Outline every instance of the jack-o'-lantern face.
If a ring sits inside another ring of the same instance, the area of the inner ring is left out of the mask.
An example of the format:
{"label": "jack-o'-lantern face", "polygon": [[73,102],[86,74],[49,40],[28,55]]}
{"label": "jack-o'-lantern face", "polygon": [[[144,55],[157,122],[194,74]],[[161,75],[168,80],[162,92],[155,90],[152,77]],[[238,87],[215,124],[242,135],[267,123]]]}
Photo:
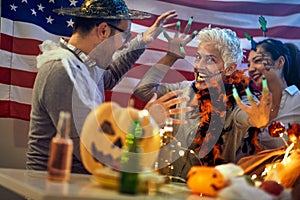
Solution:
{"label": "jack-o'-lantern face", "polygon": [[187,184],[190,189],[193,193],[202,194],[206,195],[213,196],[217,195],[220,190],[226,186],[226,184],[225,180],[223,176],[218,170],[213,167],[201,166],[193,166],[188,173],[187,178]]}
{"label": "jack-o'-lantern face", "polygon": [[142,152],[147,154],[140,155],[140,158],[143,168],[151,168],[157,157],[160,146],[160,141],[159,128],[149,115],[141,115],[141,111],[131,107],[125,108],[121,107],[117,104],[112,102],[106,102],[90,112],[86,119],[82,129],[80,140],[80,151],[82,160],[85,167],[90,173],[94,174],[97,169],[107,166],[120,170],[120,160],[124,150],[122,148],[125,143],[126,135],[130,130],[133,121],[136,120],[140,121],[141,126],[143,130],[143,138],[140,144]]}

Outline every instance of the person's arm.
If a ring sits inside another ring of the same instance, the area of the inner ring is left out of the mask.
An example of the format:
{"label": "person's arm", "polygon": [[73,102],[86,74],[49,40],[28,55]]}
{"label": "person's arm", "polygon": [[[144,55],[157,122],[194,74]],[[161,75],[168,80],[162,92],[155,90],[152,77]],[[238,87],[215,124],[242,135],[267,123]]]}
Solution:
{"label": "person's arm", "polygon": [[44,77],[48,80],[44,82],[44,87],[42,87],[40,100],[42,105],[47,112],[51,120],[54,127],[56,127],[58,120],[60,111],[72,112],[72,104],[69,102],[72,102],[73,84],[71,80],[62,63],[57,61],[53,61],[50,69],[48,72],[49,74]]}
{"label": "person's arm", "polygon": [[144,53],[145,49],[149,43],[156,39],[163,29],[165,27],[169,27],[175,24],[164,24],[177,16],[176,10],[172,10],[164,13],[157,18],[153,25],[149,27],[146,31],[141,34],[138,34],[136,38],[130,41],[127,48],[120,51],[115,54],[115,58],[114,62],[110,65],[104,73],[104,89],[112,89],[121,79],[126,72],[128,72],[140,56]]}
{"label": "person's arm", "polygon": [[86,117],[91,110],[81,101],[74,89],[74,85],[69,76],[65,68],[61,62],[55,62],[50,72],[52,76],[47,76],[47,80],[45,84],[41,99],[42,104],[47,112],[51,120],[51,124],[55,127],[57,126],[58,119],[60,111],[67,111],[71,113],[72,120],[71,121],[71,131],[70,136],[74,143],[74,148],[73,155],[77,159],[73,160],[72,168],[78,170],[84,169],[81,164],[81,159],[79,145],[81,129]]}
{"label": "person's arm", "polygon": [[134,95],[141,99],[145,101],[149,101],[155,92],[158,96],[159,97],[168,92],[172,90],[169,87],[169,83],[168,85],[164,84],[162,84],[162,81],[164,77],[169,69],[169,66],[160,65],[156,65],[152,66],[147,72],[135,88],[134,91]]}
{"label": "person's arm", "polygon": [[104,88],[105,90],[109,90],[113,88],[121,79],[131,68],[138,59],[144,52],[147,45],[142,39],[142,34],[138,34],[137,37],[131,40],[127,48],[115,54],[115,59],[112,64],[108,66],[108,67],[104,72],[103,76],[104,82]]}

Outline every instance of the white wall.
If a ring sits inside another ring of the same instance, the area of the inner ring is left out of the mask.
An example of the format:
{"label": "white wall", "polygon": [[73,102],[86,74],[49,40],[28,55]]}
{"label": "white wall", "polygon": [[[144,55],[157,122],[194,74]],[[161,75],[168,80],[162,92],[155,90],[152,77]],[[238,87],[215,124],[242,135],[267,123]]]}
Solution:
{"label": "white wall", "polygon": [[[20,120],[0,118],[0,168],[25,168],[26,155],[27,145],[27,137],[29,126],[29,122]],[[25,200],[25,198],[14,193],[8,190],[1,186],[0,187],[0,199],[11,200]]]}
{"label": "white wall", "polygon": [[29,122],[21,120],[1,118],[0,119],[0,168],[25,168],[26,155],[27,145],[27,138],[29,127]]}

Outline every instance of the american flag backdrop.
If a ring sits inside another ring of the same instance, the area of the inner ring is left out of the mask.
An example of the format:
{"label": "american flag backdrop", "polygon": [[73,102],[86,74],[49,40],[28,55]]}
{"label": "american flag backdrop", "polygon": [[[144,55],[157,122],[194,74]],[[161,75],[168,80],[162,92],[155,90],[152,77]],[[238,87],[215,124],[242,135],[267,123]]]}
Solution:
{"label": "american flag backdrop", "polygon": [[[36,62],[36,57],[40,52],[38,47],[46,38],[57,42],[59,37],[71,35],[73,24],[72,18],[54,13],[51,9],[70,6],[80,6],[83,0],[2,0],[1,5],[0,71],[0,118],[11,118],[29,121],[31,105],[31,97],[33,84],[37,73]],[[190,16],[194,16],[194,22],[191,30],[199,30],[207,26],[229,28],[237,32],[247,56],[247,51],[250,47],[250,43],[246,40],[243,32],[247,32],[257,40],[261,40],[263,36],[258,19],[261,15],[265,17],[268,23],[267,37],[277,38],[285,42],[296,43],[300,48],[300,0],[281,1],[277,0],[245,0],[126,0],[128,7],[149,12],[157,16],[168,10],[175,9],[179,14],[178,19],[182,21],[181,26],[183,30]],[[146,71],[163,55],[167,47],[166,39],[161,35],[147,49],[134,66],[126,75],[122,81],[112,90],[106,92],[106,100],[120,101],[120,105],[125,105],[125,99],[131,95],[134,87],[143,76]],[[193,57],[196,50],[197,44],[196,39],[188,45],[186,58],[176,62],[165,78],[164,82],[171,82],[193,78]],[[133,35],[143,31],[154,22],[154,18],[150,20],[140,20],[133,21],[132,28]],[[136,106],[141,107],[143,102]]]}

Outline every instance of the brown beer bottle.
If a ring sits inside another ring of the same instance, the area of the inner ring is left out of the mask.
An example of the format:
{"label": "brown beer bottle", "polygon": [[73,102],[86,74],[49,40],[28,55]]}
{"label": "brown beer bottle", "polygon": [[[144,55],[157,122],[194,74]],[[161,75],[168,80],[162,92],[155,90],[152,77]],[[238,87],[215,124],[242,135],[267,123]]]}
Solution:
{"label": "brown beer bottle", "polygon": [[73,141],[69,138],[70,133],[70,129],[71,117],[69,112],[67,112],[61,111],[59,117],[56,136],[52,139],[50,149],[50,154],[48,162],[48,180],[59,181],[67,181],[69,180],[72,162],[73,145]]}

